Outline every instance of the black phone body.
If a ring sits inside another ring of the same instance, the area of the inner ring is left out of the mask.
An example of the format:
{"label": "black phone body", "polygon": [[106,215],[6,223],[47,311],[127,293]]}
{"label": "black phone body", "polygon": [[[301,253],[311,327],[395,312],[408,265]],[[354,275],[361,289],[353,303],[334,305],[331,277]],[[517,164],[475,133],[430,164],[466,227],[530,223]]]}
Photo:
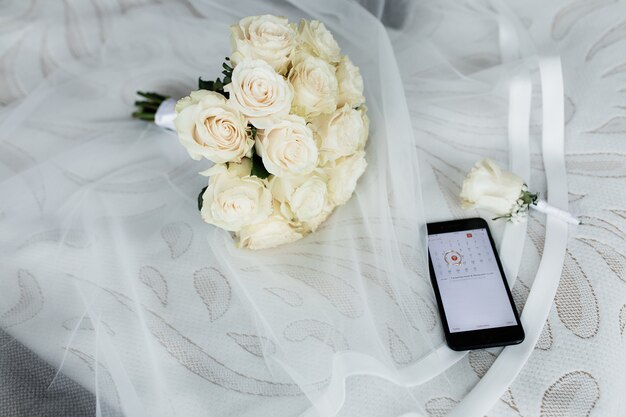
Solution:
{"label": "black phone body", "polygon": [[471,218],[427,224],[428,238],[430,276],[437,301],[447,343],[450,348],[458,351],[517,344],[524,340],[525,335],[492,237],[487,222],[480,218]]}

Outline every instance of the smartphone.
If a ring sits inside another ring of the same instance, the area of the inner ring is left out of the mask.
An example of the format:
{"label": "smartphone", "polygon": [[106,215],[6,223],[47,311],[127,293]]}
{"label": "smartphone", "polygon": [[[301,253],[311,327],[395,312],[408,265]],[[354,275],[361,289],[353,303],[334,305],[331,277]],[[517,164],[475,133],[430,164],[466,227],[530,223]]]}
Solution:
{"label": "smartphone", "polygon": [[458,351],[517,344],[524,340],[525,335],[492,237],[487,222],[480,218],[464,219],[427,224],[430,277],[437,301],[447,343],[450,348]]}

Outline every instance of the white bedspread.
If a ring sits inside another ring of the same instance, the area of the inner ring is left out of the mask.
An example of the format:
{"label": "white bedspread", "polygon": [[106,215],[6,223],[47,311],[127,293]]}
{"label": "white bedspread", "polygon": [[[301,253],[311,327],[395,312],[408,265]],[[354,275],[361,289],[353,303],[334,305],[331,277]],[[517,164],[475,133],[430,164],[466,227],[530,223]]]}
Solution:
{"label": "white bedspread", "polygon": [[[563,65],[566,113],[566,158],[571,212],[584,222],[571,230],[560,286],[543,333],[524,369],[488,416],[625,416],[626,368],[624,334],[626,323],[626,3],[608,0],[510,1],[530,35],[539,40],[547,35],[557,46]],[[192,224],[169,219],[155,207],[154,213],[127,219],[141,229],[143,221],[163,221],[160,234],[137,244],[152,248],[154,258],[141,260],[133,289],[152,301],[154,316],[146,317],[170,341],[144,352],[146,334],[126,334],[128,358],[103,358],[108,363],[127,362],[127,385],[104,395],[133,405],[133,398],[151,398],[165,387],[151,385],[152,378],[169,384],[176,397],[156,400],[149,407],[169,410],[172,416],[298,416],[311,405],[294,384],[259,383],[276,376],[262,357],[271,347],[261,339],[242,302],[224,276],[201,261],[206,245],[202,220]],[[508,161],[506,119],[508,104],[497,91],[482,98],[445,89],[458,79],[498,79],[488,70],[501,64],[495,26],[485,24],[484,38],[469,45],[460,41],[455,22],[434,14],[428,3],[403,1],[366,2],[387,24],[400,69],[420,159],[425,209],[429,221],[487,213],[463,212],[457,202],[463,176],[475,161],[487,155],[506,165]],[[87,66],[97,61],[112,21],[159,3],[169,3],[178,15],[199,20],[208,13],[194,1],[105,0],[52,2],[12,0],[0,2],[0,129],[9,129],[22,121],[11,119],[30,97],[41,93],[40,85],[72,67],[74,61]],[[38,245],[61,241],[78,249],[88,244],[79,235],[58,237],[52,228],[47,235],[13,236],[25,248],[20,257],[0,265],[0,287],[11,296],[0,297],[0,326],[62,373],[90,390],[117,370],[103,368],[88,346],[78,347],[71,343],[77,332],[94,332],[94,325],[82,316],[54,306],[63,296],[47,278],[39,275]],[[398,416],[414,410],[416,400],[430,417],[446,416],[488,370],[501,349],[474,350],[434,380],[412,389],[401,389],[382,379],[360,376],[347,379],[347,398],[339,416]],[[0,137],[0,183],[38,159],[38,129],[53,130],[70,143],[95,132],[64,128],[62,122],[52,126],[32,124],[32,142],[22,144]],[[544,241],[544,217],[535,213],[530,217],[520,272],[512,292],[521,310],[536,272]],[[542,192],[546,189],[540,147],[541,113],[534,110],[531,116],[531,188]],[[408,364],[425,354],[409,350],[393,323],[388,323],[388,348],[396,365]],[[191,291],[204,317],[179,318],[186,328],[170,329],[156,311],[184,311]],[[278,285],[265,289],[274,302],[296,307],[308,301]],[[428,32],[433,37],[428,47],[439,46],[443,58],[435,65],[420,59],[424,46],[414,41]],[[433,338],[442,340],[434,304],[425,301],[421,308]],[[130,98],[147,76],[121,70],[119,78]],[[179,172],[168,173],[194,190],[201,182],[192,166],[183,164]],[[321,337],[320,322],[301,322],[302,327],[293,329],[292,338]],[[137,125],[137,135],[155,134],[155,154],[168,151],[162,131]],[[183,94],[186,87],[179,74],[160,74],[156,69],[152,79],[166,80]],[[42,338],[58,341],[60,335],[67,335],[69,350],[46,351]],[[455,18],[467,11],[468,19],[478,19],[473,2],[459,3]],[[137,61],[150,42],[139,33],[127,41],[137,43]],[[245,10],[229,11],[227,2],[214,13],[231,17],[248,14]],[[123,308],[123,296],[111,292],[111,308]],[[13,232],[0,210],[0,234]],[[114,325],[101,335],[105,344],[118,333]],[[119,121],[133,110],[129,107],[109,116]],[[198,55],[195,66],[217,68],[219,63],[207,63]],[[156,359],[163,367],[148,371],[141,367]],[[178,28],[164,28],[164,37],[175,39]],[[11,330],[38,315],[26,331]],[[116,415],[115,405],[101,408],[103,415]],[[541,91],[533,91],[533,108],[538,108]],[[208,43],[227,53],[227,46],[210,39]],[[80,270],[56,271],[79,279]],[[503,224],[493,223],[495,235],[501,236]],[[194,334],[201,349],[183,336]],[[339,350],[342,339],[326,341]],[[183,345],[189,357],[174,352]],[[176,271],[177,276],[163,274],[163,270]],[[223,21],[224,32],[232,21]],[[189,61],[190,51],[181,51]],[[448,51],[453,59],[445,64]],[[436,85],[423,80],[440,80]],[[93,94],[107,94],[95,88]]]}

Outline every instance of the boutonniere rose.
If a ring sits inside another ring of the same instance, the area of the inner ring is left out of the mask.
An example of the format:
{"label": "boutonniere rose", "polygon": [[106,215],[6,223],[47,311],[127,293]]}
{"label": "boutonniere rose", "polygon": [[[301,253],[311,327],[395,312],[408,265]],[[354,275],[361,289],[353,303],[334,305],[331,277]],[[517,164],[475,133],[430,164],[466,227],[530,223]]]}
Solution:
{"label": "boutonniere rose", "polygon": [[463,208],[476,208],[488,210],[496,215],[495,219],[506,219],[515,223],[525,216],[531,207],[542,212],[555,215],[569,223],[580,224],[579,220],[566,212],[550,205],[546,202],[538,199],[538,193],[530,192],[524,180],[515,174],[500,167],[492,159],[486,158],[475,164],[464,180],[460,196]]}

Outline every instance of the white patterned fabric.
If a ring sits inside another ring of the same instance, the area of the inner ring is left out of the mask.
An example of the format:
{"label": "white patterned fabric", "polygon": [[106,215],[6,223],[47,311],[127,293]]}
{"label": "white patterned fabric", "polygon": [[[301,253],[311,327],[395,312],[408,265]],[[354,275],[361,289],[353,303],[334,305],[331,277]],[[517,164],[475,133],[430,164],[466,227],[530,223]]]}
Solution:
{"label": "white patterned fabric", "polygon": [[[99,416],[310,416],[341,403],[338,416],[399,416],[409,412],[431,417],[448,415],[486,373],[502,349],[471,351],[443,373],[422,384],[401,386],[377,377],[360,375],[345,378],[345,401],[325,396],[340,352],[358,351],[400,374],[442,345],[443,336],[424,266],[420,223],[489,213],[464,212],[458,205],[458,194],[464,174],[476,160],[488,155],[506,166],[512,156],[508,144],[508,89],[513,75],[523,68],[532,80],[530,188],[545,194],[545,177],[541,149],[541,85],[534,55],[505,58],[497,2],[360,1],[388,26],[386,35],[356,2],[257,2],[108,0],[49,2],[12,0],[0,3],[0,292],[1,363],[29,361],[36,382],[19,372],[0,372],[0,415],[80,415],[90,411]],[[196,173],[205,167],[188,159],[173,135],[129,118],[136,90],[158,90],[180,97],[193,87],[197,76],[212,77],[228,53],[228,26],[244,15],[267,13],[323,19],[364,73],[372,123],[368,155],[370,166],[349,206],[332,217],[322,230],[291,247],[253,254],[234,250],[228,235],[202,223],[194,201],[205,180]],[[626,322],[626,198],[624,194],[626,170],[626,4],[605,0],[529,1],[510,3],[524,30],[541,50],[544,37],[555,44],[562,61],[565,91],[566,155],[570,209],[584,224],[571,229],[559,287],[542,334],[522,371],[487,416],[625,416],[624,337]],[[534,213],[530,220],[513,294],[521,311],[534,280],[544,245],[545,217]],[[504,224],[492,223],[498,241],[503,240]],[[51,398],[66,398],[66,406]]]}

